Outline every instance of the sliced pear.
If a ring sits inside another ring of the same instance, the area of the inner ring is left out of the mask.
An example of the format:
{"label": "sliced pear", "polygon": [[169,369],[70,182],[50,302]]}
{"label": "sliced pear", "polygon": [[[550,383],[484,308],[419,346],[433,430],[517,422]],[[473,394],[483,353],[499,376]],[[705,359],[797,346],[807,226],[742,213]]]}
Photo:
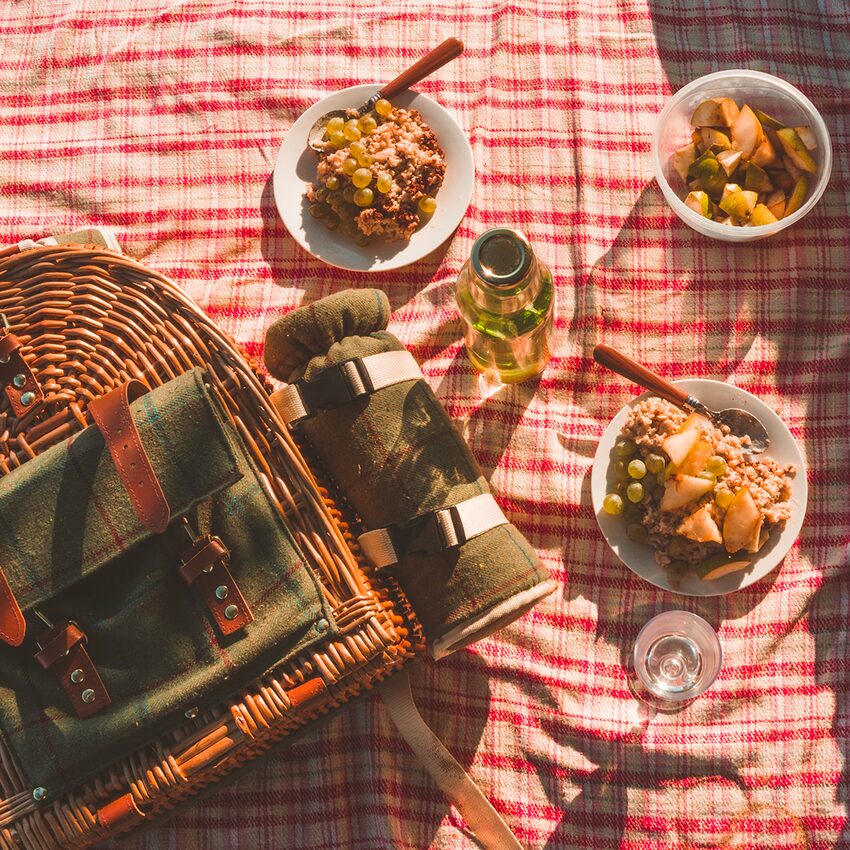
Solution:
{"label": "sliced pear", "polygon": [[701,133],[699,129],[694,129],[691,134],[691,141],[697,148],[701,152],[703,148],[702,143],[702,138]]}
{"label": "sliced pear", "polygon": [[702,127],[700,130],[702,146],[706,149],[718,146],[723,150],[727,150],[731,149],[731,142],[728,136],[724,133],[712,127]]}
{"label": "sliced pear", "polygon": [[671,164],[674,169],[680,176],[684,182],[687,182],[688,176],[688,171],[691,165],[699,156],[699,152],[695,144],[692,143],[676,150],[671,157]]}
{"label": "sliced pear", "polygon": [[776,119],[768,114],[758,109],[753,109],[754,113],[763,127],[764,129],[777,130],[782,128],[785,126]]}
{"label": "sliced pear", "polygon": [[697,428],[692,428],[666,437],[662,443],[662,449],[677,468],[685,459],[690,451],[693,447],[700,436],[700,432]]}
{"label": "sliced pear", "polygon": [[769,530],[762,526],[759,531],[758,538],[753,541],[752,540],[750,545],[745,548],[748,553],[755,553],[761,550],[767,542],[770,536]]}
{"label": "sliced pear", "polygon": [[786,200],[784,190],[779,187],[769,194],[765,201],[765,204],[772,214],[777,220],[782,218],[785,213]]}
{"label": "sliced pear", "polygon": [[708,581],[716,580],[728,574],[746,569],[751,565],[751,561],[746,559],[738,558],[734,558],[730,559],[728,555],[720,553],[707,559],[695,568],[695,572],[700,579]]}
{"label": "sliced pear", "polygon": [[743,190],[736,184],[727,184],[724,190],[723,195],[719,203],[720,208],[726,213],[731,216],[738,219],[747,219],[753,211],[757,201],[757,194],[752,192]]}
{"label": "sliced pear", "polygon": [[732,138],[732,148],[741,151],[744,159],[748,159],[764,140],[764,134],[761,125],[750,107],[745,105],[741,109],[730,130]]}
{"label": "sliced pear", "polygon": [[785,209],[785,217],[789,216],[803,206],[809,187],[809,178],[803,174],[796,183],[792,192],[787,201]]}
{"label": "sliced pear", "polygon": [[774,172],[770,175],[773,184],[787,192],[792,192],[799,178],[794,178],[788,171],[784,170],[778,172]]}
{"label": "sliced pear", "polygon": [[675,532],[696,542],[711,542],[722,543],[720,530],[710,512],[708,504],[684,519]]}
{"label": "sliced pear", "polygon": [[754,532],[761,518],[758,508],[750,492],[746,487],[742,487],[735,495],[727,510],[724,518],[722,534],[724,544],[727,551],[734,554],[747,546],[753,538]]}
{"label": "sliced pear", "polygon": [[696,412],[692,412],[685,421],[682,426],[678,429],[680,433],[691,429],[696,428],[701,431],[710,431],[712,426],[710,420],[702,414]]}
{"label": "sliced pear", "polygon": [[778,220],[766,205],[760,203],[755,206],[749,222],[755,226],[770,224],[775,222]]}
{"label": "sliced pear", "polygon": [[775,164],[778,158],[775,148],[769,137],[765,136],[762,142],[755,150],[750,158],[750,162],[763,168]]}
{"label": "sliced pear", "polygon": [[714,482],[704,478],[676,474],[670,477],[665,484],[665,489],[659,506],[661,511],[672,511],[699,499],[713,488]]}
{"label": "sliced pear", "polygon": [[726,150],[716,154],[716,157],[727,176],[731,176],[738,166],[742,158],[742,152],[733,150]]}
{"label": "sliced pear", "polygon": [[795,182],[801,178],[805,172],[799,168],[791,158],[784,154],[781,157],[783,166],[788,174],[792,177]]}
{"label": "sliced pear", "polygon": [[691,191],[686,198],[684,202],[686,206],[693,210],[703,217],[710,217],[710,213],[709,209],[710,201],[708,194],[703,191]]}
{"label": "sliced pear", "polygon": [[815,135],[810,126],[806,125],[794,127],[794,129],[801,140],[807,149],[807,150],[812,151],[818,147]]}
{"label": "sliced pear", "polygon": [[714,453],[712,445],[706,440],[700,437],[694,445],[682,463],[678,468],[678,472],[684,475],[697,475],[704,470],[707,461]]}
{"label": "sliced pear", "polygon": [[795,129],[786,127],[776,131],[777,136],[786,154],[797,167],[803,171],[814,174],[817,170],[817,164],[801,138],[798,134]]}
{"label": "sliced pear", "polygon": [[773,186],[767,173],[760,167],[752,162],[747,165],[745,180],[745,189],[758,193],[771,191]]}
{"label": "sliced pear", "polygon": [[691,124],[697,127],[730,127],[739,113],[737,105],[731,98],[715,98],[701,103],[694,112],[691,118]]}
{"label": "sliced pear", "polygon": [[748,553],[754,553],[758,551],[759,547],[759,542],[761,538],[761,533],[763,526],[763,517],[759,515],[759,519],[753,531],[752,537],[744,547]]}
{"label": "sliced pear", "polygon": [[693,177],[699,180],[701,189],[713,197],[719,196],[722,191],[726,176],[713,152],[707,151],[690,165],[687,173],[689,177]]}
{"label": "sliced pear", "polygon": [[728,216],[724,218],[719,218],[715,219],[719,224],[729,226],[735,226],[735,222],[732,218]]}

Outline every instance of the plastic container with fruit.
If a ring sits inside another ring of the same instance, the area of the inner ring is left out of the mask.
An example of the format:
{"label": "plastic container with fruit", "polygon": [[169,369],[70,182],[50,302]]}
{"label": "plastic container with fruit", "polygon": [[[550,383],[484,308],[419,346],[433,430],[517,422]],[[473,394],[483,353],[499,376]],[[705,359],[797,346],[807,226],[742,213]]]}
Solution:
{"label": "plastic container with fruit", "polygon": [[777,233],[805,216],[817,203],[830,179],[832,150],[827,127],[814,105],[795,87],[777,77],[751,70],[729,70],[707,75],[683,87],[670,100],[660,114],[652,144],[653,166],[662,192],[676,214],[692,228],[707,236],[731,242],[753,241]]}

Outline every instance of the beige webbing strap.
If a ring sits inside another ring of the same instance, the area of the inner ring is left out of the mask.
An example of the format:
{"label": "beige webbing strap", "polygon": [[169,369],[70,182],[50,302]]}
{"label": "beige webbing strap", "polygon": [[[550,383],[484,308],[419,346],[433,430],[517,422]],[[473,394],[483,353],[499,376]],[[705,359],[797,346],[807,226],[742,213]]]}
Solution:
{"label": "beige webbing strap", "polygon": [[405,669],[378,686],[390,716],[414,753],[449,800],[460,813],[485,850],[524,850],[518,840],[478,787],[422,718],[413,700],[408,673]]}

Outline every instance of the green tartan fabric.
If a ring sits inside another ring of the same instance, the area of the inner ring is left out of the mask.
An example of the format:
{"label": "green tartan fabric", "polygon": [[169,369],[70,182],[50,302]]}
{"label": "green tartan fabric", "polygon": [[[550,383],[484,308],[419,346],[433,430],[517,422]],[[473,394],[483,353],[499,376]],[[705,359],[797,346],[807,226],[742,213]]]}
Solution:
{"label": "green tartan fabric", "polygon": [[[490,490],[470,449],[425,381],[415,380],[392,385],[334,410],[322,411],[301,425],[326,467],[370,529],[404,523],[425,512],[453,505]],[[524,590],[530,589],[549,579],[533,548],[513,525],[506,524],[472,539],[458,549],[434,555],[409,555],[392,568],[421,621],[429,640],[433,643],[455,627]],[[265,363],[274,376],[291,383],[301,377],[310,379],[329,365],[389,350],[404,350],[400,342],[385,330],[391,312],[384,292],[369,289],[342,291],[285,315],[268,329],[265,345]]]}
{"label": "green tartan fabric", "polygon": [[[28,636],[22,647],[0,646],[0,725],[29,781],[54,793],[68,789],[100,768],[158,736],[181,720],[187,708],[215,704],[277,663],[337,633],[330,610],[233,427],[195,369],[140,398],[130,408],[171,509],[172,523],[163,535],[152,535],[142,529],[99,432],[94,426],[52,448],[0,480],[0,562],[23,608],[38,607],[53,623],[72,619],[88,636],[88,651],[110,694],[113,704],[96,715],[78,720],[53,674],[37,665],[35,638],[44,628],[28,609]],[[252,610],[256,621],[226,640],[217,632],[205,604],[178,574],[179,553],[189,542],[180,518],[188,513],[196,532],[217,534],[231,551],[230,569]]]}

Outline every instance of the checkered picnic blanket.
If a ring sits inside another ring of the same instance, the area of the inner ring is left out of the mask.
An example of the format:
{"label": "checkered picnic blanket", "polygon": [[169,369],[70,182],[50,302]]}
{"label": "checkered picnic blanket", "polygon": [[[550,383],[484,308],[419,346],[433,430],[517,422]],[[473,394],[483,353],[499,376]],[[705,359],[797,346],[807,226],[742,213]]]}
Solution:
{"label": "checkered picnic blanket", "polygon": [[[414,675],[414,691],[428,720],[530,849],[849,848],[850,662],[847,658],[850,366],[848,192],[850,188],[850,8],[840,0],[536,0],[521,2],[222,0],[20,0],[2,6],[0,72],[0,212],[4,244],[93,224],[113,226],[126,252],[174,278],[247,348],[259,354],[265,327],[283,311],[346,286],[375,285],[375,278],[328,268],[297,247],[277,218],[269,176],[283,135],[305,106],[343,86],[390,77],[449,34],[465,40],[465,55],[418,86],[452,111],[472,141],[478,173],[468,214],[446,249],[381,280],[394,310],[390,327],[422,362],[427,380],[463,428],[507,515],[531,540],[562,589],[518,623],[439,663],[427,663]],[[695,376],[728,380],[757,393],[780,413],[804,449],[811,491],[804,532],[778,571],[737,595],[698,600],[658,591],[620,566],[598,532],[589,497],[590,462],[603,427],[637,387],[592,365],[591,347],[604,339],[672,378]],[[115,848],[366,850],[475,847],[464,825],[402,743],[377,698],[361,701],[157,830],[110,844]],[[814,213],[780,236],[742,248],[709,242],[673,216],[652,177],[648,146],[657,113],[671,92],[708,71],[742,66],[768,71],[797,84],[819,107],[832,133],[836,161],[830,186]],[[477,234],[498,223],[521,227],[557,276],[557,352],[540,381],[483,397],[463,351],[453,284]],[[676,606],[696,611],[718,627],[726,658],[718,682],[681,714],[654,714],[630,695],[623,661],[641,625],[653,614]]]}

